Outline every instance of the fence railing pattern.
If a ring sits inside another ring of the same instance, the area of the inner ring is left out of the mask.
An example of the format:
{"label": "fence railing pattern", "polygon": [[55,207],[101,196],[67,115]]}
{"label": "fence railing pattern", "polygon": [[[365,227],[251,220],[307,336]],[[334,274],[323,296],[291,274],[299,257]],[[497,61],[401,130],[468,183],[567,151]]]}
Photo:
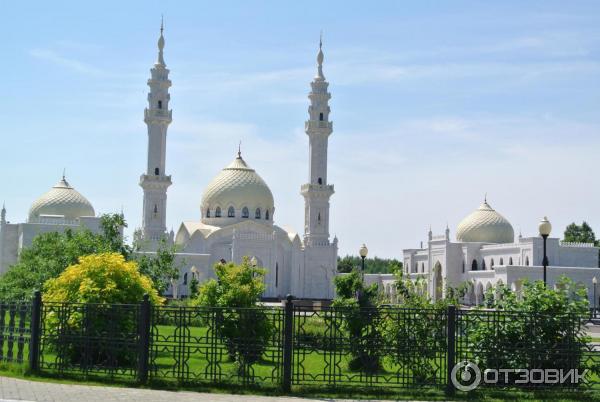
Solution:
{"label": "fence railing pattern", "polygon": [[139,305],[54,303],[44,303],[41,307],[41,326],[39,340],[39,353],[38,366],[40,370],[49,370],[61,373],[101,374],[111,378],[122,377],[136,378],[139,364]]}
{"label": "fence railing pattern", "polygon": [[397,308],[330,308],[316,311],[298,306],[294,311],[293,366],[292,383],[299,385],[360,385],[406,387],[430,385],[435,386],[445,386],[447,382],[445,369],[447,358],[447,324],[446,311],[429,309],[418,310]]}
{"label": "fence railing pattern", "polygon": [[[457,309],[453,306],[435,309],[409,309],[397,307],[359,308],[308,308],[295,305],[290,299],[284,307],[225,308],[151,306],[146,298],[141,304],[113,305],[63,303],[42,303],[39,293],[32,303],[0,303],[0,361],[22,363],[29,359],[31,370],[71,375],[137,381],[172,381],[178,384],[232,384],[280,387],[287,391],[293,386],[414,388],[428,386],[455,391],[450,378],[456,363],[467,361],[476,363],[480,369],[569,369],[589,370],[588,382],[570,387],[600,389],[600,349],[586,337],[580,316],[563,317],[517,312]],[[511,376],[499,386],[516,386]]]}
{"label": "fence railing pattern", "polygon": [[281,384],[283,362],[282,358],[283,344],[282,334],[284,314],[282,308],[219,308],[158,306],[152,309],[150,342],[149,373],[151,378],[170,379],[183,383],[202,382],[206,383]]}
{"label": "fence railing pattern", "polygon": [[480,371],[491,370],[497,372],[497,383],[487,384],[498,386],[513,386],[525,377],[519,372],[524,369],[540,373],[530,376],[534,380],[518,386],[529,388],[546,387],[553,384],[537,380],[546,375],[542,370],[549,369],[560,370],[559,375],[570,379],[561,384],[565,389],[582,386],[571,381],[575,372],[582,373],[587,369],[595,372],[590,372],[588,378],[595,377],[591,385],[599,380],[597,375],[600,368],[600,354],[588,338],[581,318],[575,315],[554,316],[529,312],[511,312],[499,310],[458,310],[456,314],[456,345],[457,361],[476,362]]}
{"label": "fence railing pattern", "polygon": [[30,340],[31,303],[23,302],[12,302],[8,303],[0,301],[0,362],[15,363],[24,363],[27,359]]}

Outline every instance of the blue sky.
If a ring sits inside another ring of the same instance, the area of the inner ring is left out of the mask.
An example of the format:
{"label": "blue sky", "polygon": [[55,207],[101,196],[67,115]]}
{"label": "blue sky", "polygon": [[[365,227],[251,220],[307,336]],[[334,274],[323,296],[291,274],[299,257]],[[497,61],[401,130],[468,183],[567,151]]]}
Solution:
{"label": "blue sky", "polygon": [[181,1],[25,2],[3,3],[0,48],[4,95],[0,99],[3,187],[0,198],[6,201],[9,221],[25,221],[30,204],[58,180],[66,167],[68,180],[91,201],[99,214],[123,209],[132,229],[141,223],[142,192],[137,183],[145,167],[147,135],[143,119],[149,70],[156,59],[156,44],[161,13],[165,19],[165,61],[171,70],[173,121],[168,134],[167,170],[175,183],[169,190],[168,225],[176,230],[182,220],[199,220],[199,204],[203,188],[233,157],[241,139],[244,157],[266,180],[275,195],[276,223],[303,230],[303,201],[298,189],[307,179],[308,146],[303,127],[307,114],[309,82],[314,75],[319,31],[324,30],[325,74],[330,84],[334,134],[330,137],[329,180],[337,188],[332,200],[331,233],[339,236],[341,254],[354,253],[364,241],[375,256],[396,257],[425,238],[429,225],[440,234],[448,223],[452,236],[459,221],[479,205],[487,191],[489,202],[527,236],[535,234],[539,217],[548,215],[560,235],[568,222],[586,220],[600,233],[600,1],[419,1],[185,2]]}

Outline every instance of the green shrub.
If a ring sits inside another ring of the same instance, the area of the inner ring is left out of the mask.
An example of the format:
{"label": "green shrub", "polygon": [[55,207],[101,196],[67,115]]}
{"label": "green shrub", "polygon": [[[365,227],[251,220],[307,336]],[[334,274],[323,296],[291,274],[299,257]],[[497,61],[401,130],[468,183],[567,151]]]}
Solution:
{"label": "green shrub", "polygon": [[334,311],[332,319],[337,321],[329,324],[333,327],[339,326],[348,336],[351,358],[349,365],[349,370],[362,370],[370,373],[374,373],[382,369],[381,359],[382,347],[382,339],[380,331],[380,311],[376,308],[379,295],[377,283],[365,288],[362,275],[358,270],[354,270],[348,274],[336,276],[334,281],[336,289],[336,297],[333,302]]}
{"label": "green shrub", "polygon": [[216,329],[219,336],[227,347],[230,358],[237,363],[240,374],[244,374],[250,365],[260,360],[273,334],[274,328],[266,309],[255,307],[265,289],[264,278],[266,272],[264,269],[251,266],[248,258],[245,257],[239,266],[231,262],[227,264],[217,263],[214,268],[217,279],[212,279],[204,283],[200,288],[195,304],[210,308],[219,307],[215,309],[216,319]]}
{"label": "green shrub", "polygon": [[[104,364],[109,365],[132,364],[136,358],[136,350],[119,345],[126,344],[136,332],[138,319],[137,310],[134,306],[123,306],[123,304],[139,304],[147,293],[151,302],[157,304],[162,302],[150,279],[140,274],[136,262],[126,262],[122,254],[114,253],[104,253],[80,257],[79,263],[68,267],[56,278],[48,280],[44,286],[43,301],[45,305],[46,315],[44,321],[50,342],[50,349],[56,352],[61,358],[74,364]],[[102,343],[87,341],[94,338],[103,339]],[[86,339],[80,339],[83,333]]]}
{"label": "green shrub", "polygon": [[446,320],[447,306],[458,303],[454,297],[456,292],[446,292],[449,297],[434,302],[418,290],[423,288],[424,279],[418,278],[415,282],[405,278],[402,270],[397,270],[395,283],[400,309],[391,311],[381,325],[381,333],[387,345],[391,345],[393,352],[387,356],[390,361],[408,369],[412,374],[414,382],[420,384],[435,383],[436,377],[440,375],[439,364],[436,359],[447,347]]}
{"label": "green shrub", "polygon": [[474,311],[471,317],[465,317],[469,322],[466,335],[469,342],[468,346],[473,358],[481,369],[492,368],[516,369],[520,368],[537,369],[583,369],[584,363],[583,354],[587,347],[588,338],[583,324],[589,315],[588,302],[584,288],[563,277],[559,282],[556,290],[547,288],[542,281],[523,283],[521,297],[503,286],[486,293],[485,305],[493,310],[486,311],[479,309]]}

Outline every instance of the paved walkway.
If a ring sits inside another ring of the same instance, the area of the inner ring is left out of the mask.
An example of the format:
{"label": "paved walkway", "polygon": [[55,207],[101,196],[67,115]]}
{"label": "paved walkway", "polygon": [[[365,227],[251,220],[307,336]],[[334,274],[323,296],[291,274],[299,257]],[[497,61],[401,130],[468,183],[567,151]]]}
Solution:
{"label": "paved walkway", "polygon": [[205,402],[287,402],[322,401],[349,402],[348,400],[318,399],[311,399],[288,397],[273,397],[246,395],[232,395],[189,392],[177,392],[143,389],[80,385],[40,382],[4,377],[0,377],[0,402],[13,402],[17,401],[38,402],[111,402],[118,401],[169,402],[207,401]]}

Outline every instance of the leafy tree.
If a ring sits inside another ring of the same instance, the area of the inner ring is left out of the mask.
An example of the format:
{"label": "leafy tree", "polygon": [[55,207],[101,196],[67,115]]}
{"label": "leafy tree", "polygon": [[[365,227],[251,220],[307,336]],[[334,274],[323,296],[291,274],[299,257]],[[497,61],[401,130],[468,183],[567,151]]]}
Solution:
{"label": "leafy tree", "polygon": [[436,360],[436,356],[447,348],[446,325],[446,312],[448,305],[457,304],[457,290],[447,290],[445,298],[434,302],[426,295],[426,280],[421,276],[414,281],[406,277],[402,269],[395,271],[395,282],[396,292],[400,309],[391,310],[381,325],[381,332],[386,345],[392,345],[393,353],[388,354],[387,358],[393,363],[406,368],[412,373],[415,383],[420,384],[435,383],[439,370]]}
{"label": "leafy tree", "polygon": [[156,253],[148,253],[138,252],[132,256],[137,261],[141,273],[151,278],[160,295],[164,295],[170,284],[172,279],[178,279],[180,268],[184,262],[177,263],[176,258],[177,246],[168,244],[164,239],[159,244]]}
{"label": "leafy tree", "polygon": [[131,254],[133,251],[132,247],[128,245],[124,242],[123,234],[122,233],[124,228],[128,226],[123,214],[122,212],[118,214],[106,214],[102,216],[100,224],[102,231],[102,235],[110,250],[121,253],[126,259],[130,259]]}
{"label": "leafy tree", "polygon": [[[354,370],[362,370],[373,373],[382,369],[381,360],[381,338],[379,330],[380,313],[376,307],[379,294],[377,284],[369,286],[364,286],[362,275],[358,270],[354,269],[349,274],[336,276],[334,280],[336,291],[336,297],[333,301],[334,313],[333,319],[341,319],[340,328],[347,332],[349,338],[350,352],[352,358],[349,363],[349,369]],[[337,326],[337,322],[331,324]]]}
{"label": "leafy tree", "polygon": [[274,332],[272,322],[264,309],[256,308],[256,304],[265,290],[264,279],[266,272],[263,268],[253,267],[245,256],[240,266],[230,262],[225,264],[217,263],[214,268],[217,279],[212,279],[204,283],[200,288],[199,294],[195,301],[196,305],[213,308],[218,307],[216,320],[217,332],[227,347],[230,358],[237,362],[239,374],[245,374],[251,365],[260,360]]}
{"label": "leafy tree", "polygon": [[198,280],[195,276],[192,276],[192,279],[190,280],[189,291],[189,300],[193,300],[197,298],[199,294],[199,286],[200,284]]}
{"label": "leafy tree", "polygon": [[[385,259],[374,257],[374,258],[365,258],[365,273],[393,273],[398,267],[402,268],[402,262],[395,259]],[[357,256],[350,256],[348,255],[342,258],[338,257],[338,272],[349,273],[355,269],[360,271],[362,266],[362,259]]]}
{"label": "leafy tree", "polygon": [[[476,362],[482,370],[487,368],[496,369],[500,368],[509,369],[526,368],[547,369],[584,369],[583,353],[587,350],[586,343],[590,340],[586,335],[584,324],[589,315],[588,304],[585,288],[562,276],[556,289],[548,289],[542,281],[524,282],[520,298],[503,284],[485,295],[485,304],[495,311],[474,311],[471,317],[462,318],[470,323],[465,326],[467,332],[465,338]],[[511,377],[509,381],[516,379]]]}
{"label": "leafy tree", "polygon": [[112,252],[122,254],[127,261],[137,261],[141,273],[152,279],[160,294],[164,294],[172,279],[178,279],[180,265],[176,264],[175,254],[177,250],[174,245],[168,245],[165,241],[161,242],[156,253],[146,253],[140,252],[138,242],[132,247],[125,243],[122,233],[123,228],[128,226],[122,214],[106,214],[101,217],[100,225],[101,231],[96,234],[87,229],[74,230],[68,229],[63,232],[51,232],[39,234],[34,238],[31,246],[22,250],[18,263],[12,266],[4,275],[0,276],[0,294],[3,300],[22,300],[31,298],[34,290],[41,289],[44,283],[49,279],[57,277],[65,268],[78,262],[79,257],[88,255]]}
{"label": "leafy tree", "polygon": [[58,277],[50,279],[44,284],[43,302],[60,302],[106,304],[124,304],[139,303],[145,294],[150,295],[150,301],[156,304],[162,303],[163,299],[159,296],[157,291],[153,286],[152,280],[140,272],[136,263],[132,261],[126,261],[123,255],[114,252],[90,255],[81,257],[77,263],[66,268]]}
{"label": "leafy tree", "polygon": [[[126,346],[127,342],[118,342],[118,339],[125,340],[136,333],[138,320],[137,309],[122,305],[139,303],[145,294],[149,294],[149,300],[156,305],[164,301],[154,288],[151,279],[141,274],[135,262],[128,261],[120,253],[102,253],[80,257],[78,263],[67,267],[58,277],[48,280],[44,285],[43,301],[46,307],[45,323],[48,333],[56,335],[50,338],[50,348],[60,358],[75,364],[97,364],[134,365],[136,361],[137,351]],[[79,340],[82,333],[93,339],[100,339],[110,334],[114,343],[94,342],[85,345]],[[71,303],[66,305],[56,303]]]}
{"label": "leafy tree", "polygon": [[102,215],[101,223],[102,233],[96,235],[87,229],[77,230],[68,229],[63,232],[50,232],[37,235],[33,240],[31,246],[22,250],[18,263],[9,268],[7,272],[0,277],[0,296],[6,300],[22,300],[31,298],[34,290],[41,289],[44,283],[49,279],[57,277],[67,267],[78,262],[79,257],[92,254],[111,252],[123,253],[127,251],[122,242],[121,230],[118,225],[125,225],[122,215]]}
{"label": "leafy tree", "polygon": [[577,225],[576,223],[572,223],[566,227],[564,234],[564,241],[569,242],[594,243],[596,243],[596,238],[594,232],[587,222],[583,221],[582,225]]}

